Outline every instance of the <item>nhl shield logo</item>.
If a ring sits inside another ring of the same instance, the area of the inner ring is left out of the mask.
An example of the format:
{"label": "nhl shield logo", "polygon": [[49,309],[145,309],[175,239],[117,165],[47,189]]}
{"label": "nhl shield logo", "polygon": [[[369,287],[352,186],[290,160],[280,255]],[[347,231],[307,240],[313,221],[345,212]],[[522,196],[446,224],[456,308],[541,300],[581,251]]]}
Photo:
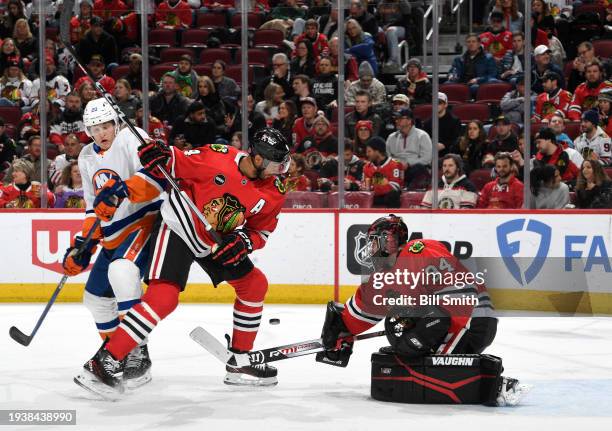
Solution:
{"label": "nhl shield logo", "polygon": [[373,270],[373,264],[371,258],[367,254],[367,235],[363,231],[359,231],[357,235],[354,238],[355,243],[354,254],[355,261],[362,266]]}

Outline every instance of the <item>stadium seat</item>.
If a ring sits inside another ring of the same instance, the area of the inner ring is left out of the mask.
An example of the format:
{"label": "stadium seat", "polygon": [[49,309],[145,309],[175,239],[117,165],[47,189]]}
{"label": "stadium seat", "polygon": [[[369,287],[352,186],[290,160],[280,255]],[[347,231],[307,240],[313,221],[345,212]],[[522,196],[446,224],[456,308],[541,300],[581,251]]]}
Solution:
{"label": "stadium seat", "polygon": [[449,102],[453,102],[462,103],[470,101],[470,91],[468,86],[464,84],[456,83],[440,84],[439,91],[445,94],[448,98]]}
{"label": "stadium seat", "polygon": [[[336,107],[334,108],[332,108],[332,122],[338,123],[338,108]],[[350,113],[353,112],[354,108],[353,106],[345,106],[344,109],[345,116]]]}
{"label": "stadium seat", "polygon": [[55,41],[59,40],[58,39],[59,29],[58,27],[51,27],[47,26],[45,30],[45,34],[47,39],[51,39]]}
{"label": "stadium seat", "polygon": [[176,33],[174,30],[166,29],[153,29],[148,33],[148,37],[149,47],[162,48],[172,47],[176,45]]}
{"label": "stadium seat", "polygon": [[[271,58],[270,54],[266,49],[256,48],[249,48],[247,52],[248,64],[251,65],[255,64],[260,65],[266,68],[271,68]],[[236,53],[235,59],[236,64],[242,64],[242,49],[238,49]]]}
{"label": "stadium seat", "polygon": [[7,125],[11,125],[16,128],[20,121],[22,116],[21,109],[16,106],[0,106],[0,117],[2,117]]}
{"label": "stadium seat", "polygon": [[606,173],[608,177],[612,179],[612,167],[605,167],[604,170]]}
{"label": "stadium seat", "polygon": [[160,82],[163,75],[168,72],[175,70],[175,66],[166,64],[157,64],[159,65],[154,65],[150,67],[149,72],[150,70],[150,75],[154,80],[156,82]]}
{"label": "stadium seat", "polygon": [[[372,208],[374,196],[372,192],[360,191],[355,191],[353,192],[346,192],[344,196],[345,198],[345,208]],[[329,208],[338,208],[338,192],[333,192],[329,194]]]}
{"label": "stadium seat", "polygon": [[424,122],[431,118],[432,114],[432,105],[430,104],[420,104],[422,105],[418,105],[414,106],[413,110],[413,114],[415,118],[420,120]]}
{"label": "stadium seat", "polygon": [[327,193],[318,192],[296,191],[288,192],[285,196],[285,200],[283,204],[283,208],[326,208]]}
{"label": "stadium seat", "polygon": [[573,60],[570,60],[566,62],[563,69],[564,79],[565,77],[566,82],[569,81],[570,76],[573,69]]}
{"label": "stadium seat", "polygon": [[595,55],[601,58],[608,58],[608,59],[612,57],[612,40],[608,39],[602,39],[600,40],[593,40],[592,43],[595,51]]}
{"label": "stadium seat", "polygon": [[180,48],[173,47],[169,48],[163,48],[160,54],[160,59],[162,63],[177,63],[182,55],[189,55],[193,59],[194,63],[196,59],[193,49],[187,48]]}
{"label": "stadium seat", "polygon": [[205,48],[207,40],[208,40],[209,32],[208,30],[200,29],[186,29],[181,36],[181,46],[188,48]]}
{"label": "stadium seat", "polygon": [[481,102],[491,103],[498,104],[506,93],[512,90],[512,85],[508,83],[501,82],[499,83],[489,83],[480,85],[477,91],[476,97],[476,101]]}
{"label": "stadium seat", "polygon": [[206,49],[201,52],[199,62],[201,64],[212,64],[215,60],[220,60],[224,61],[229,66],[232,62],[231,54],[229,50],[218,48],[212,48],[210,49]]}
{"label": "stadium seat", "polygon": [[211,30],[217,28],[226,28],[227,26],[226,17],[224,13],[208,12],[198,12],[196,22],[196,27],[200,29],[204,29]]}
{"label": "stadium seat", "polygon": [[116,81],[121,78],[127,75],[129,71],[129,65],[124,64],[114,67],[111,74],[112,78]]}
{"label": "stadium seat", "polygon": [[469,175],[469,179],[475,186],[480,191],[484,186],[486,184],[492,180],[491,175],[491,169],[478,169],[473,171]]}
{"label": "stadium seat", "polygon": [[[242,83],[242,68],[240,64],[234,64],[227,67],[225,75],[230,78],[234,79],[239,85]],[[254,75],[254,71],[253,66],[249,66],[248,71],[248,82],[253,82]]]}
{"label": "stadium seat", "polygon": [[410,191],[406,191],[401,194],[400,203],[401,208],[420,208],[420,204],[426,192]]}
{"label": "stadium seat", "polygon": [[[250,30],[255,30],[259,28],[262,24],[262,15],[258,13],[254,12],[248,12],[247,16],[248,28]],[[232,28],[237,28],[241,27],[242,21],[241,22],[242,17],[241,13],[237,13],[232,16],[231,25]]]}
{"label": "stadium seat", "polygon": [[263,29],[259,30],[256,30],[253,37],[253,46],[257,48],[273,48],[280,49],[283,45],[284,37],[283,33],[279,30],[271,29]]}
{"label": "stadium seat", "polygon": [[196,73],[200,76],[206,76],[211,77],[212,75],[212,66],[209,64],[198,64],[193,66],[193,68]]}
{"label": "stadium seat", "polygon": [[490,110],[488,105],[484,103],[465,103],[463,104],[459,104],[453,107],[452,113],[464,123],[468,122],[475,119],[485,122],[489,121],[490,117]]}
{"label": "stadium seat", "polygon": [[569,203],[573,205],[576,205],[576,192],[572,191],[573,192],[569,192],[569,197],[570,202]]}
{"label": "stadium seat", "polygon": [[576,17],[581,14],[592,13],[596,13],[599,15],[600,19],[604,20],[606,16],[606,9],[603,5],[595,4],[583,4],[575,8],[573,12],[573,16]]}
{"label": "stadium seat", "polygon": [[580,122],[578,121],[574,121],[576,122],[566,122],[565,125],[565,133],[573,140],[575,140],[581,133],[580,126]]}

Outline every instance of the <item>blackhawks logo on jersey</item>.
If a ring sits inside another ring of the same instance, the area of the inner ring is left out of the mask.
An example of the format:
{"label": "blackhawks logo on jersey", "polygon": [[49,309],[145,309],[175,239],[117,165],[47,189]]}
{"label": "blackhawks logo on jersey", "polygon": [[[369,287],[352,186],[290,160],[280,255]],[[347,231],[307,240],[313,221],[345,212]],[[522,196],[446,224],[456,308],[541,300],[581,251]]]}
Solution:
{"label": "blackhawks logo on jersey", "polygon": [[215,151],[216,152],[222,153],[224,154],[229,152],[228,148],[226,145],[218,144],[211,144],[210,146],[211,150]]}
{"label": "blackhawks logo on jersey", "polygon": [[202,212],[207,220],[215,230],[224,233],[228,233],[232,231],[237,227],[243,224],[245,220],[245,214],[246,209],[239,201],[236,197],[226,192],[222,197],[213,198],[203,206]]}
{"label": "blackhawks logo on jersey", "polygon": [[417,254],[421,253],[424,249],[425,248],[425,244],[424,243],[420,241],[417,241],[412,244],[411,244],[409,248],[409,252],[416,254]]}

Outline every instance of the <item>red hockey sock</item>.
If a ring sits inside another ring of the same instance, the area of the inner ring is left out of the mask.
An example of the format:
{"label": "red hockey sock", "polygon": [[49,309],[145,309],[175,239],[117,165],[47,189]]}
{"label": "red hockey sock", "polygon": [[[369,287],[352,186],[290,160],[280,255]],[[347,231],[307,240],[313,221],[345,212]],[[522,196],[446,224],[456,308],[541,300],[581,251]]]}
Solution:
{"label": "red hockey sock", "polygon": [[254,268],[250,273],[240,279],[228,281],[234,287],[237,296],[234,304],[233,321],[233,328],[232,347],[238,350],[247,351],[251,350],[260,324],[263,307],[263,303],[268,286],[267,280],[265,276],[258,268]]}
{"label": "red hockey sock", "polygon": [[113,356],[116,360],[122,360],[135,347],[147,338],[150,333],[160,321],[170,314],[177,306],[180,289],[177,284],[159,280],[155,280],[150,282],[149,286],[140,303],[135,305],[130,309],[122,320],[120,325],[115,332],[106,346],[106,348]]}

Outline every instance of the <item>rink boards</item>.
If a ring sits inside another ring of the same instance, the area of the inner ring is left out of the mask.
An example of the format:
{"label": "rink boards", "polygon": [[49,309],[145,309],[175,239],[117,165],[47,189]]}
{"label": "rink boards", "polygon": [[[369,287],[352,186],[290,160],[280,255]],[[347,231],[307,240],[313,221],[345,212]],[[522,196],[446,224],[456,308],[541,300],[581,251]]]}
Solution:
{"label": "rink boards", "polygon": [[[456,256],[487,268],[487,285],[497,309],[510,309],[612,314],[612,271],[610,257],[612,250],[612,216],[609,211],[590,212],[568,211],[529,212],[515,211],[444,211],[396,210],[404,218],[412,238],[431,238],[444,241]],[[252,254],[252,260],[267,276],[270,284],[267,299],[269,303],[323,303],[335,297],[342,301],[351,294],[359,283],[364,263],[360,253],[365,243],[365,230],[372,221],[387,212],[375,210],[285,210],[280,217],[277,229],[271,236],[266,247]],[[33,211],[0,211],[0,302],[46,302],[61,277],[61,261],[71,236],[80,230],[82,213],[74,211]],[[232,288],[224,284],[214,289],[207,275],[194,264],[182,302],[232,302],[234,297]],[[72,302],[81,300],[83,288],[88,272],[71,279],[59,297],[60,301]]]}

